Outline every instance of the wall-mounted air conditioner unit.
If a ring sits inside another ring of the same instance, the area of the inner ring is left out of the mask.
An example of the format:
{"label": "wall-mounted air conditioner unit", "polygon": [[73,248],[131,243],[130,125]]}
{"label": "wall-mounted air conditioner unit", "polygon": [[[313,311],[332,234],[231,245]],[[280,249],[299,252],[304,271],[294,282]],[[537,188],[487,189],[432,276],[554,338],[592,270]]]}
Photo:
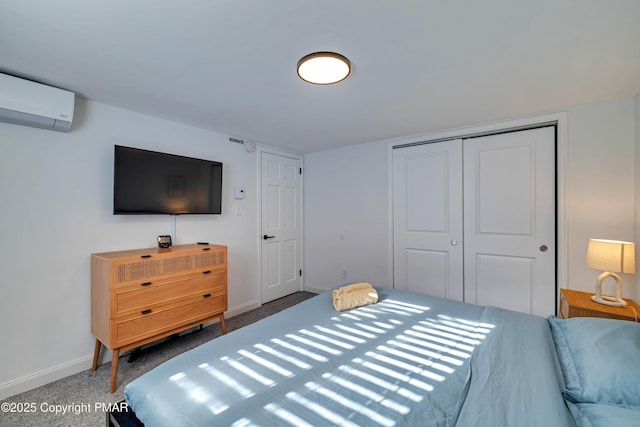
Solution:
{"label": "wall-mounted air conditioner unit", "polygon": [[0,121],[3,122],[63,132],[68,132],[71,126],[74,114],[75,98],[75,93],[0,73]]}

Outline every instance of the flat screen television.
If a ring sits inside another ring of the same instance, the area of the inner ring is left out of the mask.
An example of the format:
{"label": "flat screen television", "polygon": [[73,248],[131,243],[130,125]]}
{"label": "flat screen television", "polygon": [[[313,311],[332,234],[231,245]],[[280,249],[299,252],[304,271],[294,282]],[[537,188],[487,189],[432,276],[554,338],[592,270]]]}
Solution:
{"label": "flat screen television", "polygon": [[222,163],[218,162],[116,145],[114,152],[114,196],[113,213],[120,215],[147,214],[169,214],[173,215],[192,214],[221,214],[222,184]]}

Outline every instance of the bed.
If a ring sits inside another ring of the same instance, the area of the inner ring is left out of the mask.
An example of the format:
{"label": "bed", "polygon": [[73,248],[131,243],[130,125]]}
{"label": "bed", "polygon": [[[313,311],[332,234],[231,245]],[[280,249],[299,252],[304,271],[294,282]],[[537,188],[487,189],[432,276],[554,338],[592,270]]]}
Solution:
{"label": "bed", "polygon": [[[386,426],[640,426],[640,326],[631,322],[602,319],[547,319],[492,307],[484,307],[376,286],[378,303],[339,312],[333,309],[330,292],[323,293],[286,310],[211,341],[170,360],[126,385],[124,392],[126,403],[145,426]],[[602,343],[593,352],[593,340],[594,336]]]}

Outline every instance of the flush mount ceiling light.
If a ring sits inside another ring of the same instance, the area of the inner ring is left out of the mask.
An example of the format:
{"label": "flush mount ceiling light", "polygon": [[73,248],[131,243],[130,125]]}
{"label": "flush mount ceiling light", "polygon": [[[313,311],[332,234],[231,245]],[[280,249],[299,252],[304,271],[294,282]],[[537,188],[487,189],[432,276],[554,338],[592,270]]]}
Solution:
{"label": "flush mount ceiling light", "polygon": [[324,85],[336,83],[345,79],[350,73],[350,61],[342,55],[331,52],[317,52],[305,56],[298,62],[297,71],[300,78],[312,84]]}

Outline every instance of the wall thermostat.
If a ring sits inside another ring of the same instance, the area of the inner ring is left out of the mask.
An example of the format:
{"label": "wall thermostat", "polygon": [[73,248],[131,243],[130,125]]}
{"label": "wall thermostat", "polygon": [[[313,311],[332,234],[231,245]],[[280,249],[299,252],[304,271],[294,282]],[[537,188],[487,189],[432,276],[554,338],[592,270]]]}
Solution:
{"label": "wall thermostat", "polygon": [[172,242],[171,237],[170,235],[160,235],[157,237],[158,245],[161,248],[167,248],[171,246],[172,246]]}
{"label": "wall thermostat", "polygon": [[245,188],[243,187],[234,187],[234,198],[237,199],[244,199],[245,197]]}

